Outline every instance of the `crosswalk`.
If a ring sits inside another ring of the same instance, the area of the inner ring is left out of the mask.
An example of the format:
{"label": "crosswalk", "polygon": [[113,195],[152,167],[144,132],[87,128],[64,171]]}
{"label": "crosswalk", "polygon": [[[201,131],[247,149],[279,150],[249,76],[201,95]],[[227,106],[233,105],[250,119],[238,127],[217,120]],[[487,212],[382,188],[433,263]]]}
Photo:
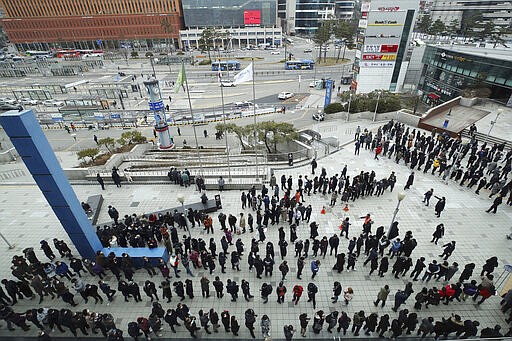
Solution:
{"label": "crosswalk", "polygon": [[0,172],[0,180],[7,180],[16,178],[21,177],[26,175],[26,174],[25,170],[21,169],[11,169],[13,170],[4,171]]}

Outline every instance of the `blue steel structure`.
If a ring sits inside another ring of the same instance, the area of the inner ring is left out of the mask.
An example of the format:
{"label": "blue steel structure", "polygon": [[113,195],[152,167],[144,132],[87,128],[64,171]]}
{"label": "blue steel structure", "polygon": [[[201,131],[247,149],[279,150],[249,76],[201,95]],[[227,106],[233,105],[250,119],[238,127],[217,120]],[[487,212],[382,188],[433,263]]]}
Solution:
{"label": "blue steel structure", "polygon": [[27,167],[44,196],[65,230],[80,255],[85,258],[94,259],[99,250],[106,254],[113,252],[119,257],[123,253],[127,253],[139,264],[145,255],[155,263],[160,257],[168,261],[168,254],[165,248],[104,248],[96,234],[70,184],[37,120],[31,109],[23,111],[9,111],[0,115],[0,123]]}

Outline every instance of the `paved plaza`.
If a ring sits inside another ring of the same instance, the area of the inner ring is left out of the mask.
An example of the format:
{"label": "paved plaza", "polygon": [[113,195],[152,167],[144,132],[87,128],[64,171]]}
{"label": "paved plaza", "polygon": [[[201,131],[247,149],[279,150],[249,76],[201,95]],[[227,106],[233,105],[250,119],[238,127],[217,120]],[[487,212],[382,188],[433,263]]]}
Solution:
{"label": "paved plaza", "polygon": [[[305,291],[298,305],[291,304],[293,285],[300,284],[305,288],[311,280],[310,264],[313,258],[308,257],[301,281],[296,278],[296,261],[293,243],[289,244],[287,258],[290,268],[285,285],[288,289],[284,304],[277,304],[275,290],[281,276],[278,267],[281,262],[278,244],[278,227],[283,225],[289,242],[289,224],[283,221],[277,226],[268,226],[267,241],[273,241],[276,253],[274,276],[257,279],[255,272],[248,271],[247,256],[251,240],[258,232],[235,236],[244,242],[246,250],[242,259],[240,272],[232,270],[228,258],[226,274],[220,274],[220,267],[211,275],[202,269],[192,269],[195,298],[183,300],[195,317],[200,309],[207,310],[214,308],[219,314],[225,309],[238,318],[241,328],[238,339],[251,339],[244,325],[244,311],[252,307],[257,314],[256,339],[262,339],[259,323],[262,314],[268,314],[272,324],[272,339],[284,339],[283,325],[291,324],[300,331],[298,315],[305,312],[313,319],[315,311],[321,309],[327,314],[334,310],[347,312],[350,317],[361,309],[368,313],[389,314],[393,320],[398,314],[392,311],[394,293],[399,289],[403,289],[410,278],[395,279],[391,274],[392,260],[387,274],[382,279],[375,274],[368,276],[369,266],[363,267],[364,256],[363,252],[356,263],[356,271],[338,273],[332,270],[335,260],[334,256],[322,257],[319,275],[313,281],[319,288],[316,310],[308,303]],[[502,274],[503,265],[511,263],[510,242],[504,236],[511,232],[512,208],[504,204],[499,207],[497,214],[484,213],[491,204],[488,190],[483,190],[480,195],[451,181],[445,183],[437,176],[416,172],[415,184],[407,191],[397,216],[400,238],[410,229],[419,244],[412,254],[413,262],[423,255],[428,263],[433,259],[440,260],[441,245],[453,240],[457,242],[456,249],[448,262],[458,262],[461,270],[466,263],[474,262],[476,267],[472,278],[479,280],[478,276],[486,259],[492,256],[498,256],[499,266],[494,273],[496,278]],[[318,222],[320,237],[339,233],[338,227],[343,217],[350,216],[352,237],[361,231],[363,220],[359,218],[369,213],[375,222],[372,231],[381,225],[388,229],[397,203],[397,193],[402,191],[410,171],[403,163],[398,164],[386,157],[374,160],[372,152],[362,149],[359,156],[354,155],[353,145],[349,143],[354,126],[360,123],[350,123],[345,130],[341,124],[337,127],[347,143],[343,149],[318,161],[319,169],[326,168],[328,177],[340,172],[346,163],[351,178],[363,171],[375,170],[377,180],[388,176],[394,170],[398,179],[393,193],[386,191],[383,196],[360,198],[349,204],[349,210],[345,213],[339,199],[336,206],[325,215],[319,214],[323,206],[329,206],[330,195],[305,195],[306,205],[311,204],[313,208],[312,221]],[[0,184],[0,231],[16,247],[10,251],[0,239],[3,256],[0,260],[1,278],[10,277],[11,258],[27,247],[38,248],[40,240],[67,237],[36,185],[25,182],[20,184],[11,181]],[[99,222],[110,222],[106,207],[113,204],[121,214],[140,214],[180,206],[175,197],[181,192],[185,197],[185,204],[199,201],[199,194],[193,187],[185,188],[174,185],[149,185],[125,184],[120,189],[110,184],[104,192],[96,183],[92,185],[73,185],[80,202],[89,196],[101,193],[105,201],[99,217]],[[499,324],[508,331],[504,316],[499,309],[500,298],[495,295],[478,307],[472,300],[431,307],[417,311],[419,318],[433,316],[436,321],[456,313],[464,319],[475,319],[481,322],[481,329]],[[143,294],[143,303],[125,302],[118,292],[113,304],[85,304],[79,295],[74,296],[79,306],[71,309],[88,309],[102,313],[109,312],[115,317],[118,328],[124,330],[127,338],[127,324],[140,316],[147,317],[151,311],[151,301]],[[234,279],[239,285],[242,279],[250,281],[253,298],[247,303],[241,294],[236,303],[231,302],[228,294],[218,300],[214,294],[207,300],[201,297],[199,280],[204,274],[212,283],[215,275],[223,280]],[[240,212],[250,213],[250,209],[241,210],[240,191],[226,191],[221,194],[223,209],[213,215],[214,234],[219,250],[222,233],[217,217],[219,212],[238,216]],[[339,281],[344,288],[353,287],[354,298],[347,307],[341,298],[336,304],[331,303],[333,281]],[[435,198],[427,208],[422,202],[423,194],[434,187],[434,195],[447,197],[446,209],[438,219],[434,213]],[[298,175],[310,175],[310,165],[301,167],[275,171],[278,182],[281,175],[292,175],[296,187]],[[384,309],[373,305],[379,289],[387,283],[392,292]],[[189,334],[182,324],[174,335],[164,321],[162,337],[189,338]],[[446,234],[438,246],[430,242],[433,231],[438,223],[444,223]],[[263,304],[259,292],[262,282],[272,283],[274,291],[267,304]],[[200,338],[225,339],[238,338],[224,332],[222,327],[220,332],[208,335],[201,330],[198,334]],[[24,299],[13,307],[16,312],[37,306],[37,300]],[[59,299],[51,300],[46,297],[41,306],[56,308],[70,308]],[[331,338],[340,334],[326,332],[326,325],[318,336],[308,329],[307,338]],[[0,335],[35,335],[37,329],[33,325],[27,334],[21,331],[10,333],[4,327],[0,328]],[[298,229],[298,238],[304,240],[309,237],[309,225],[302,221]],[[192,236],[207,241],[212,237],[201,228],[191,229]],[[147,278],[145,270],[139,270],[134,278],[141,288]],[[164,309],[175,307],[179,300],[174,294],[171,304],[161,302]],[[414,293],[403,306],[414,312]],[[117,288],[116,278],[108,272],[107,282]],[[339,251],[347,253],[347,240],[342,238]],[[443,283],[433,280],[424,286],[440,288]],[[414,281],[414,291],[418,293],[425,284]],[[83,278],[85,283],[98,282],[88,274]],[[39,249],[36,254],[42,262],[48,260]],[[151,280],[158,284],[162,279],[159,274]],[[368,122],[360,122],[363,127],[376,127]],[[208,195],[211,199],[218,192],[209,190]],[[180,281],[188,277],[182,269]],[[70,338],[72,334],[66,332],[63,336]],[[461,274],[459,269],[452,282]],[[264,246],[260,246],[260,253],[264,253]],[[58,331],[51,336],[62,336]],[[297,331],[295,339],[301,338]]]}

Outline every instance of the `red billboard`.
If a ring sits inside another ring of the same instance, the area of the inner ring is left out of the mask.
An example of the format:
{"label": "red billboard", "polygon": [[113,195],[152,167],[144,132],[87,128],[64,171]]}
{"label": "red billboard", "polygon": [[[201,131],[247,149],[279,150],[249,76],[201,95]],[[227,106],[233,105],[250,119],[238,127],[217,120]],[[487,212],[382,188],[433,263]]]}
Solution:
{"label": "red billboard", "polygon": [[244,25],[260,25],[261,23],[261,15],[260,10],[245,10],[244,13]]}
{"label": "red billboard", "polygon": [[383,53],[396,53],[398,50],[398,45],[383,45],[385,44],[381,45],[380,52]]}

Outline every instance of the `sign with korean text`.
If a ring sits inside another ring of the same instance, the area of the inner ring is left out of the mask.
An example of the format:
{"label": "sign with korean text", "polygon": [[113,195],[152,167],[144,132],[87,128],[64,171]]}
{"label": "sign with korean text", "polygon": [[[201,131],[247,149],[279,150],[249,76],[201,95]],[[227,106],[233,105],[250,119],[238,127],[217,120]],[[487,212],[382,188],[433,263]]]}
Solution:
{"label": "sign with korean text", "polygon": [[396,53],[398,50],[398,45],[392,45],[386,44],[382,45],[378,44],[370,44],[364,46],[363,52],[368,53]]}
{"label": "sign with korean text", "polygon": [[394,62],[380,61],[364,61],[360,63],[360,66],[366,68],[373,68],[371,67],[380,68],[390,68],[394,67]]}
{"label": "sign with korean text", "polygon": [[367,54],[363,54],[363,60],[396,60],[396,55],[392,54],[385,55]]}

